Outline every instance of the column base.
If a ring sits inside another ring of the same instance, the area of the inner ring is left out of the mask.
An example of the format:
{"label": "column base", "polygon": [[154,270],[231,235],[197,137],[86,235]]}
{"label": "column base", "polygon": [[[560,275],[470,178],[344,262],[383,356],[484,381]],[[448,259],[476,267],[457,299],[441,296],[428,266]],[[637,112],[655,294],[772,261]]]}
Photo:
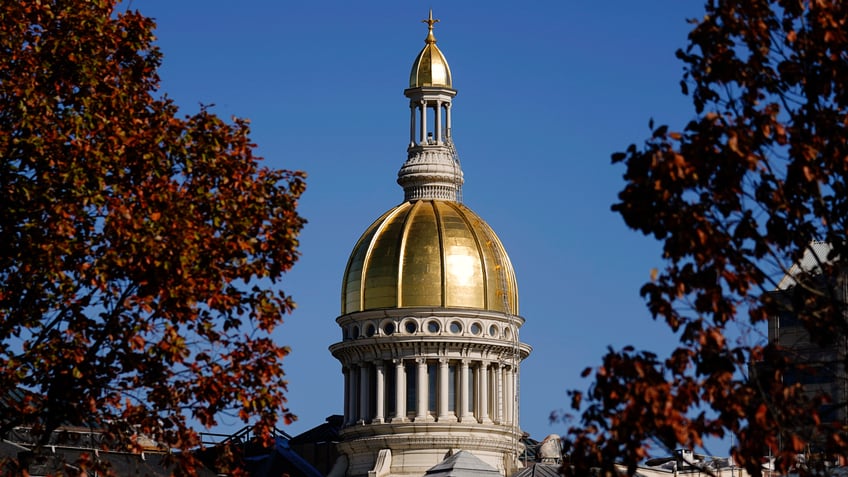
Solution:
{"label": "column base", "polygon": [[413,422],[435,422],[435,418],[431,415],[428,414],[424,416],[416,416],[413,420]]}
{"label": "column base", "polygon": [[387,422],[392,423],[403,423],[410,422],[408,418],[404,417],[393,417]]}
{"label": "column base", "polygon": [[459,422],[458,421],[457,417],[453,414],[447,414],[449,415],[444,415],[438,416],[437,422],[441,422]]}

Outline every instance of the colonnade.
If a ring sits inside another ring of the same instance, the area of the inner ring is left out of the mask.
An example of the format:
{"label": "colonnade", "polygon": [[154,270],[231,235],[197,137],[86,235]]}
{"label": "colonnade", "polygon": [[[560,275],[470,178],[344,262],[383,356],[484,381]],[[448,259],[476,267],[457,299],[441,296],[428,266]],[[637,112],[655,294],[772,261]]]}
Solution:
{"label": "colonnade", "polygon": [[392,422],[454,422],[510,425],[515,422],[516,376],[515,370],[511,364],[495,361],[441,358],[437,359],[415,358],[411,359],[380,360],[344,366],[343,370],[345,385],[345,401],[344,420],[345,426]]}
{"label": "colonnade", "polygon": [[[451,125],[451,103],[448,101],[431,101],[422,100],[410,102],[411,119],[410,120],[410,145],[431,144],[441,144],[450,137]],[[433,111],[435,115],[432,131],[428,130],[428,120],[427,115],[428,109]],[[442,126],[443,122],[444,115],[444,127]]]}

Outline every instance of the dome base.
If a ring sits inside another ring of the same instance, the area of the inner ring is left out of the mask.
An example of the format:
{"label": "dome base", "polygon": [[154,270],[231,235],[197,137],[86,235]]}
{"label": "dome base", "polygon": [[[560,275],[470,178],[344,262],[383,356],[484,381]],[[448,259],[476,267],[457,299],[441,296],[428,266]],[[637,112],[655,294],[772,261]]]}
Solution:
{"label": "dome base", "polygon": [[339,451],[348,457],[348,475],[366,475],[374,468],[381,450],[389,449],[391,456],[390,475],[394,477],[407,476],[420,476],[458,450],[468,451],[487,464],[499,470],[502,475],[511,475],[520,452],[520,440],[522,433],[519,428],[493,425],[442,424],[436,423],[406,423],[402,424],[383,424],[364,427],[351,427],[342,431]]}

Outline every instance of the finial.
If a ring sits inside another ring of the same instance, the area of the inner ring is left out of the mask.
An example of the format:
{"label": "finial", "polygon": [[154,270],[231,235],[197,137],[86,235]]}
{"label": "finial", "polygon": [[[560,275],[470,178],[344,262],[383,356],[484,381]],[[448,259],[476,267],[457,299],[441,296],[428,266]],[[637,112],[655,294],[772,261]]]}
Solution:
{"label": "finial", "polygon": [[428,18],[422,21],[423,23],[427,23],[429,31],[426,39],[425,40],[425,44],[435,44],[436,40],[433,31],[433,27],[435,23],[440,22],[440,19],[433,19],[432,10],[430,8]]}

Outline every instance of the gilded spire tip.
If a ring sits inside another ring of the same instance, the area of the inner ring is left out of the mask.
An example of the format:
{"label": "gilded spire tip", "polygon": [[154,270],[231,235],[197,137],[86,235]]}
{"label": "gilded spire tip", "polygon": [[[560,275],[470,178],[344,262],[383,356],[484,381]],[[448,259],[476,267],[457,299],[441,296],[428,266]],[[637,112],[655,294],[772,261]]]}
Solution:
{"label": "gilded spire tip", "polygon": [[430,9],[428,18],[421,21],[428,24],[428,35],[424,42],[427,44],[435,44],[436,40],[433,32],[433,28],[434,24],[441,21],[438,19],[434,19],[432,13],[432,9]]}

